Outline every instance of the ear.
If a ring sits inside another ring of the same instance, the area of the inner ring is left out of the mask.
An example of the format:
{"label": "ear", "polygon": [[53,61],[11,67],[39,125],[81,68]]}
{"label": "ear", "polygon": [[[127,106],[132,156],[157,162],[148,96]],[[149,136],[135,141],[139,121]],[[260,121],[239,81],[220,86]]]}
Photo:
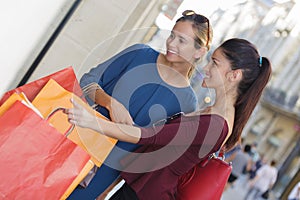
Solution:
{"label": "ear", "polygon": [[230,72],[229,79],[229,80],[233,82],[237,82],[241,80],[242,78],[242,70],[240,69],[235,69],[237,70],[233,70]]}
{"label": "ear", "polygon": [[198,50],[197,48],[194,54],[194,58],[197,60],[202,58],[207,52],[207,48],[205,47],[200,47]]}

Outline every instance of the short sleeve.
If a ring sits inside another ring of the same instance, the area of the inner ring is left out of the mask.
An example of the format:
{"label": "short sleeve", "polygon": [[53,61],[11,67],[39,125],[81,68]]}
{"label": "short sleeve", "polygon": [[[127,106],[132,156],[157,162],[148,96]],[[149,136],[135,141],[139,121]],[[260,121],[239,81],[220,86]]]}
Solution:
{"label": "short sleeve", "polygon": [[135,44],[125,49],[106,61],[100,64],[93,68],[87,73],[86,73],[81,77],[80,81],[80,85],[82,88],[92,83],[96,83],[100,85],[103,88],[105,84],[109,84],[113,79],[120,76],[124,72],[131,61],[132,60],[136,58],[136,55],[139,50],[145,48],[145,45],[141,44]]}

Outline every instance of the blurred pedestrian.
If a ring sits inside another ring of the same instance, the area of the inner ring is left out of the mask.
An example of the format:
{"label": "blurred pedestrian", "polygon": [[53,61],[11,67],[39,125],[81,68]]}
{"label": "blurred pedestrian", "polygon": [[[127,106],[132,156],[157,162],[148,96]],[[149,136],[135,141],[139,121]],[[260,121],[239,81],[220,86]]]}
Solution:
{"label": "blurred pedestrian", "polygon": [[264,165],[258,170],[254,179],[250,180],[249,185],[250,188],[249,189],[245,197],[245,200],[247,200],[250,195],[253,194],[253,198],[252,199],[256,200],[260,198],[263,193],[270,190],[273,186],[277,178],[278,171],[275,166],[276,165],[276,161],[274,160],[272,160],[270,164],[266,164]]}
{"label": "blurred pedestrian", "polygon": [[224,155],[225,157],[225,161],[228,162],[228,163],[233,161],[236,155],[239,150],[242,150],[243,138],[241,138],[239,142],[232,148],[225,153]]}
{"label": "blurred pedestrian", "polygon": [[258,146],[257,142],[253,142],[251,145],[251,151],[249,153],[252,159],[253,163],[255,163],[260,160],[260,154],[258,153],[257,146]]}
{"label": "blurred pedestrian", "polygon": [[[236,151],[237,151],[235,156],[233,160],[231,161],[232,163],[232,171],[229,177],[225,190],[230,186],[232,186],[237,179],[238,179],[240,175],[242,175],[244,170],[248,171],[251,169],[252,161],[250,156],[249,153],[251,150],[251,145],[247,144],[246,144],[243,149],[237,148]],[[227,158],[226,162],[228,160]]]}
{"label": "blurred pedestrian", "polygon": [[253,179],[256,175],[257,170],[267,162],[265,157],[264,155],[260,155],[260,158],[253,164],[249,173],[249,178],[250,180]]}

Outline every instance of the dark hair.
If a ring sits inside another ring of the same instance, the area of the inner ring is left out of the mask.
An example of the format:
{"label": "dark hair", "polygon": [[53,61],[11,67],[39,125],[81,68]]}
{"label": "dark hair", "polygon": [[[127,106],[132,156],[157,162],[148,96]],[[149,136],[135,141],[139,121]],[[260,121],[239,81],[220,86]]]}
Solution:
{"label": "dark hair", "polygon": [[244,152],[249,153],[251,150],[251,145],[247,144],[244,146]]}
{"label": "dark hair", "polygon": [[241,135],[243,129],[252,113],[260,98],[262,94],[263,90],[267,84],[270,78],[272,70],[270,61],[265,57],[261,57],[258,52],[256,48],[253,44],[248,41],[243,39],[234,38],[226,41],[219,47],[222,51],[226,58],[230,61],[232,70],[241,69],[242,71],[242,79],[238,86],[238,94],[237,99],[235,105],[235,118],[232,133],[226,143],[226,147],[229,148],[233,146],[239,139]]}
{"label": "dark hair", "polygon": [[275,166],[277,162],[275,160],[271,160],[270,166]]}

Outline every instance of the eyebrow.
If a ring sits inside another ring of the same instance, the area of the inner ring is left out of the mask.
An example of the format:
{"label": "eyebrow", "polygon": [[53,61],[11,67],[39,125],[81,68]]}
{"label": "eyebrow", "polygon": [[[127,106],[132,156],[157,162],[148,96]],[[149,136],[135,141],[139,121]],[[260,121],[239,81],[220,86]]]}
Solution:
{"label": "eyebrow", "polygon": [[220,60],[219,60],[213,56],[210,58],[214,61],[217,61],[219,64]]}
{"label": "eyebrow", "polygon": [[184,40],[187,41],[188,41],[186,38],[180,35],[178,35],[179,38]]}
{"label": "eyebrow", "polygon": [[177,31],[173,31],[172,29],[171,33],[172,33],[181,39],[186,40],[184,41],[188,41],[188,39],[186,39],[191,37],[187,36],[186,36],[182,33]]}

